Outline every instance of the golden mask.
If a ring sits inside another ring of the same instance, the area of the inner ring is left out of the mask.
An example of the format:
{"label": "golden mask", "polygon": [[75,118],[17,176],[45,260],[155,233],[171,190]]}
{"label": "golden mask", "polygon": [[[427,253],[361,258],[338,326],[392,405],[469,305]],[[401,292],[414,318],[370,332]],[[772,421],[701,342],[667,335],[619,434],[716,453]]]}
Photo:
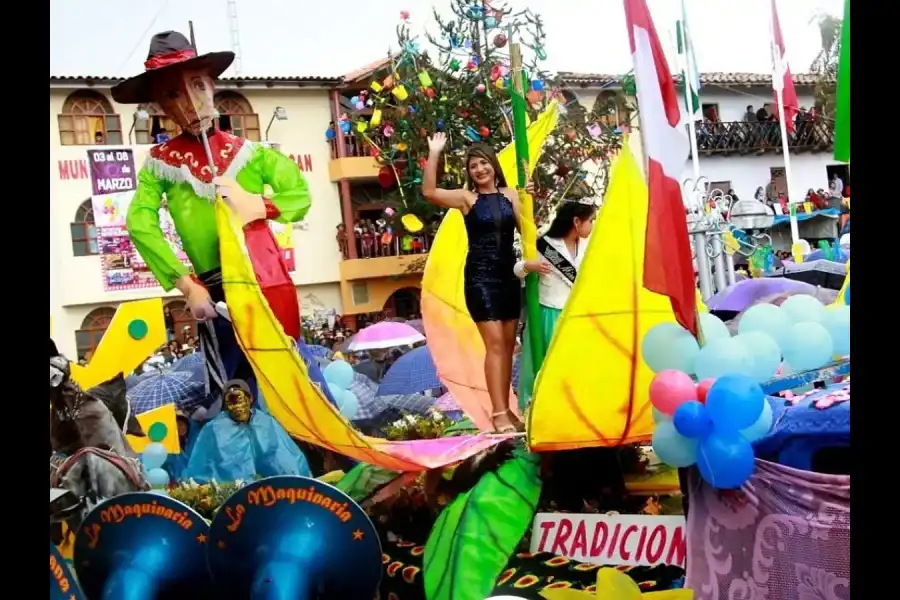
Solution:
{"label": "golden mask", "polygon": [[224,396],[224,407],[234,421],[238,423],[245,424],[249,422],[251,415],[251,411],[252,399],[249,393],[241,387],[236,386],[228,388]]}

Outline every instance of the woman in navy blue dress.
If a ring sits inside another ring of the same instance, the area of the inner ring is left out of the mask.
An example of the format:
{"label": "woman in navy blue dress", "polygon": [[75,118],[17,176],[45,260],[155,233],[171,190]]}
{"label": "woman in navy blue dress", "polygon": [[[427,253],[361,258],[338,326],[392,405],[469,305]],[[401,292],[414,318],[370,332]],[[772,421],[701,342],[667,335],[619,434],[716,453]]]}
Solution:
{"label": "woman in navy blue dress", "polygon": [[[492,421],[498,432],[514,431],[520,423],[509,409],[510,389],[516,332],[521,308],[521,284],[513,269],[516,262],[514,238],[520,219],[519,199],[515,189],[508,187],[494,151],[486,145],[474,145],[468,149],[466,160],[466,185],[464,189],[448,190],[437,188],[438,165],[446,142],[446,135],[438,131],[429,141],[429,155],[423,178],[423,196],[438,206],[460,210],[464,216],[469,248],[464,270],[464,289],[467,308],[485,344],[486,353],[484,366],[487,388],[493,408]],[[539,260],[525,263],[525,270],[539,272],[548,268]]]}

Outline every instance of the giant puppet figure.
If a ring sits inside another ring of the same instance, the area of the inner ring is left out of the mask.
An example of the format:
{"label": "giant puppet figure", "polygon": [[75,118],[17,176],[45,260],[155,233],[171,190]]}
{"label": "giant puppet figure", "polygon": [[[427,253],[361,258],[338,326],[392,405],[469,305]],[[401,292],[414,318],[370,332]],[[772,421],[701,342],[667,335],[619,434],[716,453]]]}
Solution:
{"label": "giant puppet figure", "polygon": [[[267,218],[286,224],[304,219],[311,202],[306,182],[296,163],[271,148],[215,128],[214,81],[234,60],[233,52],[213,52],[198,57],[190,42],[181,33],[169,31],[152,36],[145,72],[120,83],[111,90],[115,101],[126,104],[154,103],[179,126],[181,132],[170,140],[152,148],[138,176],[138,186],[127,215],[127,230],[136,248],[165,291],[176,288],[183,294],[193,315],[201,322],[200,337],[208,368],[211,392],[221,392],[226,381],[237,378],[253,383],[253,371],[237,344],[230,322],[216,313],[216,304],[226,301],[223,290],[214,202],[223,197],[243,222],[246,243],[260,286],[287,334],[297,339],[300,335],[299,303],[284,259],[269,228]],[[182,264],[166,239],[158,218],[163,198],[193,269],[193,273]],[[272,196],[263,197],[265,184],[272,188]],[[203,133],[208,138],[209,148],[204,145]]]}

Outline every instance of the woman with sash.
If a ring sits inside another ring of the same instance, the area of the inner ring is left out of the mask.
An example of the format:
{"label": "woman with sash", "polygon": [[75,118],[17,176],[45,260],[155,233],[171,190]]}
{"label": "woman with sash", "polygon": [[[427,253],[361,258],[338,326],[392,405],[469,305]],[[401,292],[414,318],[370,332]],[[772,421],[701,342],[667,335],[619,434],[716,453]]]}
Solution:
{"label": "woman with sash", "polygon": [[[587,239],[591,234],[597,210],[591,198],[580,199],[566,198],[559,205],[554,219],[546,233],[537,240],[538,260],[517,262],[514,267],[514,274],[521,278],[532,272],[540,274],[539,301],[545,347],[548,347],[558,321],[573,286],[587,246]],[[531,345],[527,322],[520,359],[520,378],[517,392],[520,409],[524,411],[531,399],[535,377],[531,364]]]}

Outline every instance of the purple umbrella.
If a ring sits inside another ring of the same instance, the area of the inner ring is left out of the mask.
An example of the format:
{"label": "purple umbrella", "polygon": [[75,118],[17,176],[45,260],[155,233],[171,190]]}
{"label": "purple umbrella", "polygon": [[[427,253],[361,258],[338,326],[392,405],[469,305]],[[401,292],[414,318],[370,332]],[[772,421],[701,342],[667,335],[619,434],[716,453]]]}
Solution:
{"label": "purple umbrella", "polygon": [[804,282],[782,278],[757,278],[740,281],[724,290],[713,295],[706,303],[709,310],[741,312],[764,297],[781,294],[803,294],[816,295],[817,287]]}

